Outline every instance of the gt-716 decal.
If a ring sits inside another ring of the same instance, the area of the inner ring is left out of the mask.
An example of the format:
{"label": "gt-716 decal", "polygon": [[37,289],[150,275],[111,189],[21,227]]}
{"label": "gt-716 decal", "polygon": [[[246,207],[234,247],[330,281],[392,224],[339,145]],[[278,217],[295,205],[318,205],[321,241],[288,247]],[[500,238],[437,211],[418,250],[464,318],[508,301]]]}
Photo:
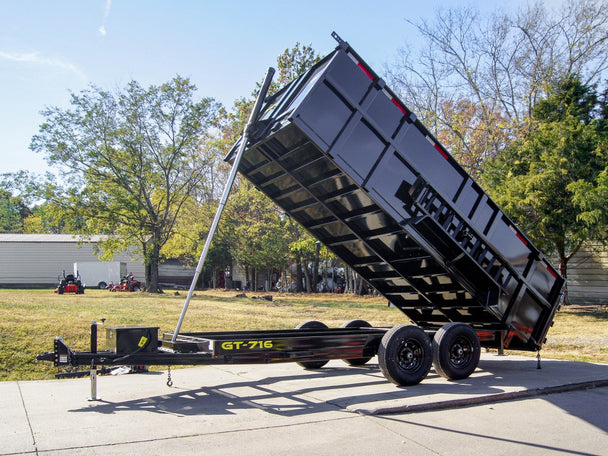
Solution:
{"label": "gt-716 decal", "polygon": [[274,345],[272,340],[253,340],[249,341],[228,341],[222,342],[221,347],[224,350],[230,351],[231,350],[241,350],[264,349],[271,349]]}

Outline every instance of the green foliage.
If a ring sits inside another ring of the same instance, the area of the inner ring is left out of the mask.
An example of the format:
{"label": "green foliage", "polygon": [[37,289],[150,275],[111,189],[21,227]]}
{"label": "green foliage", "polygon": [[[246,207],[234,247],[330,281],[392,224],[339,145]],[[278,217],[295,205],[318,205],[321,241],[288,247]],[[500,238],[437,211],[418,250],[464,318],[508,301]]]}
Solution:
{"label": "green foliage", "polygon": [[5,173],[0,176],[0,232],[5,233],[16,233],[23,232],[25,220],[33,214],[30,208],[31,203],[27,198],[23,189],[25,184],[28,180],[28,174],[24,172],[16,173]]}
{"label": "green foliage", "polygon": [[278,73],[275,82],[276,86],[281,87],[292,81],[311,67],[320,60],[320,56],[315,52],[311,45],[301,45],[298,41],[292,49],[285,49],[283,53],[277,58],[277,67]]}
{"label": "green foliage", "polygon": [[606,108],[605,102],[601,104],[595,87],[583,84],[578,76],[574,75],[568,75],[557,85],[551,89],[547,98],[539,101],[534,105],[532,112],[534,118],[547,122],[556,122],[565,120],[569,118],[573,118],[580,122],[587,124],[599,120]]}
{"label": "green foliage", "polygon": [[[307,70],[320,60],[320,57],[310,45],[301,45],[298,41],[291,49],[287,48],[277,58],[276,72],[268,91],[269,96],[274,94],[287,84],[296,78]],[[241,98],[235,101],[233,109],[231,113],[225,115],[226,122],[223,126],[224,137],[228,144],[229,148],[239,137],[242,132],[251,112],[253,105],[262,85],[262,80],[256,84],[256,88],[249,98]]]}
{"label": "green foliage", "polygon": [[267,197],[257,190],[247,181],[241,181],[233,193],[227,205],[224,218],[220,225],[220,235],[222,239],[229,247],[230,254],[240,265],[260,270],[267,270],[284,268],[287,264],[289,251],[285,228],[285,223],[278,208]]}
{"label": "green foliage", "polygon": [[594,88],[583,84],[574,76],[563,79],[546,100],[539,102],[527,124],[527,129],[519,140],[489,163],[484,178],[484,183],[499,205],[519,223],[540,248],[559,257],[561,274],[566,275],[567,262],[585,241],[604,241],[608,225],[605,214],[598,216],[605,208],[605,176],[608,163],[608,132],[601,114],[606,102],[599,100]]}
{"label": "green foliage", "polygon": [[574,204],[581,210],[577,217],[583,223],[589,227],[590,235],[593,239],[601,241],[605,243],[608,242],[608,203],[608,168],[605,169],[599,173],[595,181],[590,181],[579,180],[568,185],[568,190],[572,192],[572,199]]}
{"label": "green foliage", "polygon": [[71,94],[71,110],[54,107],[45,109],[42,114],[45,118],[38,134],[32,138],[31,149],[45,154],[49,164],[61,169],[63,180],[59,183],[47,181],[42,195],[51,206],[48,210],[59,218],[79,221],[75,227],[81,234],[112,234],[102,245],[106,257],[111,257],[114,252],[138,245],[146,266],[146,282],[149,290],[156,290],[161,249],[171,235],[174,224],[184,204],[203,185],[206,163],[200,151],[201,143],[207,139],[217,117],[219,106],[210,98],[194,101],[195,86],[187,79],[177,76],[168,83],[144,88],[134,81],[115,94],[93,86],[79,94]]}
{"label": "green foliage", "polygon": [[[289,233],[286,229],[286,220],[279,208],[250,184],[237,179],[206,260],[205,269],[222,269],[231,263],[230,256],[240,265],[251,270],[269,271],[286,267],[290,259],[289,241]],[[218,192],[212,192],[204,204],[191,201],[186,204],[186,209],[174,227],[174,235],[163,250],[163,254],[176,256],[195,261],[194,253],[201,252],[217,206]],[[230,149],[238,140],[248,119],[261,84],[260,83],[250,97],[237,99],[231,112],[221,111],[219,126],[221,130],[221,136],[208,145],[216,151],[215,156],[225,156]],[[292,80],[319,60],[311,47],[296,43],[293,49],[286,49],[277,59],[277,73],[274,81],[270,88],[270,93],[276,92],[279,88]],[[225,178],[228,173],[223,170],[214,175]]]}
{"label": "green foliage", "polygon": [[4,233],[19,232],[23,231],[23,225],[24,217],[27,213],[27,207],[22,206],[11,194],[10,192],[0,190],[0,232]]}

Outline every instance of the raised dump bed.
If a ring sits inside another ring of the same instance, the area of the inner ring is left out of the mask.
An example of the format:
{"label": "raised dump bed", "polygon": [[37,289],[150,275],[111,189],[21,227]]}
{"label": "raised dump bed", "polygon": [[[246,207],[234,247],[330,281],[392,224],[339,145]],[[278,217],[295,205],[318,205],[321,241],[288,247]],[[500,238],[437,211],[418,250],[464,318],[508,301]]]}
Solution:
{"label": "raised dump bed", "polygon": [[[409,109],[348,44],[335,35],[339,42],[338,48],[304,74],[265,102],[255,137],[248,143],[238,170],[419,326],[425,330],[434,331],[451,322],[465,323],[477,331],[483,345],[496,347],[502,343],[510,349],[539,350],[559,304],[563,280],[545,257],[429,132]],[[236,147],[226,159],[232,160]]]}

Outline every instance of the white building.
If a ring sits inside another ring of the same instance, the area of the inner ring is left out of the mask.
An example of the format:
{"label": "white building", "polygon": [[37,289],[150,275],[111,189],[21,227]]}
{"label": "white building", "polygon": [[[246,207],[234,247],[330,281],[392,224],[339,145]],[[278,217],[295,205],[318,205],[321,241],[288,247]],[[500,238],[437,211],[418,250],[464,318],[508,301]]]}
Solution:
{"label": "white building", "polygon": [[604,305],[608,304],[608,252],[605,247],[597,245],[590,245],[582,248],[568,263],[568,293],[571,304],[600,304]]}
{"label": "white building", "polygon": [[[102,236],[93,236],[90,240],[80,243],[78,238],[73,235],[65,234],[0,234],[0,286],[34,287],[49,286],[56,286],[60,275],[64,271],[68,274],[73,272],[75,262],[100,261],[94,251],[95,244],[101,240]],[[133,259],[133,255],[126,252],[115,255],[113,260],[127,263],[127,271],[132,272],[136,279],[144,283],[145,275],[144,263],[139,259]]]}

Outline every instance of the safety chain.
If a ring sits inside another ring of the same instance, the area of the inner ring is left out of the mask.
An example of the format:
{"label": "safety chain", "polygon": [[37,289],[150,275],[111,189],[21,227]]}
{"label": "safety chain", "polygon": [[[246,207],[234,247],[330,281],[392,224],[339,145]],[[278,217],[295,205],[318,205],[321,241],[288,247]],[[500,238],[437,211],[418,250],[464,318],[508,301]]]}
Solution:
{"label": "safety chain", "polygon": [[173,383],[171,377],[171,368],[172,367],[168,366],[167,376],[167,380],[166,384],[168,387],[172,387],[173,385]]}

